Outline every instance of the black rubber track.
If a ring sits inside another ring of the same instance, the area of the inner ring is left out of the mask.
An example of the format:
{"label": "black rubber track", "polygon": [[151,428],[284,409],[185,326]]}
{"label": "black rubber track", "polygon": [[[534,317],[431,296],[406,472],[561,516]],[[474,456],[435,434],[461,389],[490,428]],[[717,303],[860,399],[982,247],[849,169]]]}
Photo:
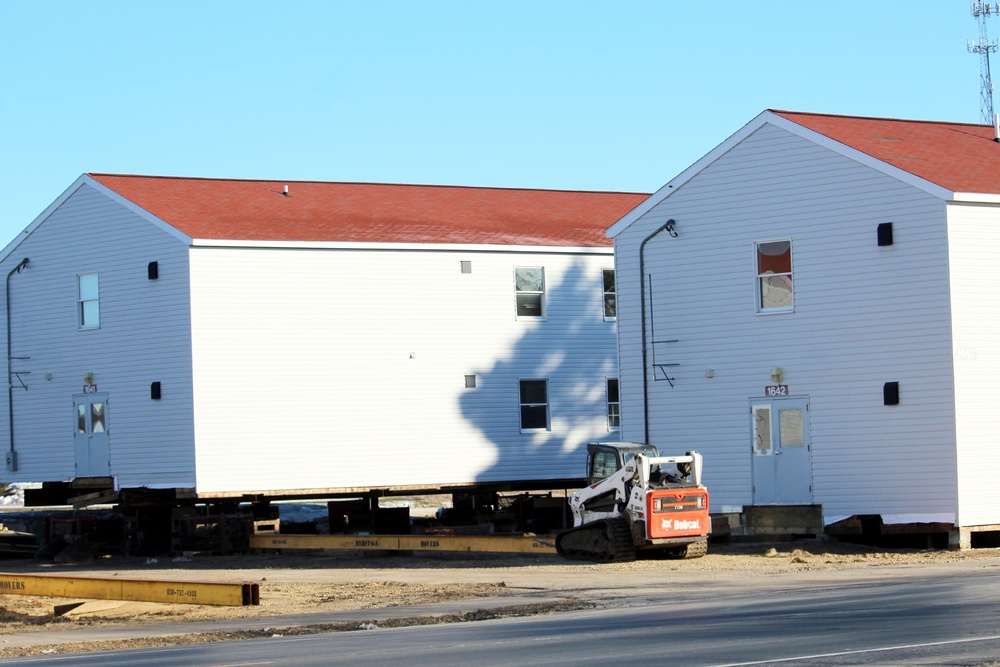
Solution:
{"label": "black rubber track", "polygon": [[600,562],[628,562],[636,559],[636,550],[628,523],[624,518],[597,521],[560,532],[556,538],[557,552],[567,558]]}

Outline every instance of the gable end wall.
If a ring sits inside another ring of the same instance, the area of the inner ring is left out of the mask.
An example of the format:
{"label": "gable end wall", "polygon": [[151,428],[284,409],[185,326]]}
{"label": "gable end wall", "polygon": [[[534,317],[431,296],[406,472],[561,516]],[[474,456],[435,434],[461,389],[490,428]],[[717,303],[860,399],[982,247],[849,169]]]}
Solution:
{"label": "gable end wall", "polygon": [[[92,373],[99,392],[107,393],[111,472],[121,486],[191,487],[195,486],[191,405],[189,278],[186,246],[88,186],[83,184],[19,243],[0,268],[6,275],[24,256],[30,260],[27,269],[11,277],[11,339],[14,370],[23,373],[14,392],[15,440],[19,470],[13,474],[0,469],[0,480],[29,482],[70,480],[76,476],[74,446],[76,428],[72,397],[83,393],[84,373]],[[99,273],[101,327],[94,330],[77,329],[77,274]],[[164,395],[160,401],[150,400],[150,383],[161,381]],[[0,410],[2,439],[9,450],[7,410]],[[157,260],[161,277],[155,281],[147,280],[147,264]]]}
{"label": "gable end wall", "polygon": [[[810,398],[813,497],[829,520],[854,514],[877,513],[889,517],[920,516],[954,520],[957,500],[947,247],[943,201],[775,127],[765,124],[704,168],[615,239],[619,297],[619,339],[622,386],[623,440],[643,440],[639,251],[641,241],[670,218],[676,219],[677,239],[661,233],[646,245],[645,266],[652,279],[651,340],[679,340],[655,348],[656,361],[680,364],[670,369],[676,387],[649,377],[650,440],[664,452],[698,449],[706,456],[705,480],[712,493],[713,511],[736,510],[752,502],[750,399],[762,397],[773,367],[781,367],[791,395]],[[795,313],[755,315],[754,242],[786,238],[792,241]],[[896,243],[887,249],[876,246],[876,225],[887,220],[894,223]],[[901,404],[891,407],[882,405],[882,386],[891,380],[901,383]]]}

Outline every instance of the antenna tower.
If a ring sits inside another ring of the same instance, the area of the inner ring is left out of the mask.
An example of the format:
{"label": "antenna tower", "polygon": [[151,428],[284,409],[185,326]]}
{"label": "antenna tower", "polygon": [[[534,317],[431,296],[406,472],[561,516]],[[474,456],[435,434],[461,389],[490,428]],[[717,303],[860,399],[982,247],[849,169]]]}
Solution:
{"label": "antenna tower", "polygon": [[979,24],[979,42],[967,42],[968,52],[981,55],[981,111],[983,122],[992,125],[994,121],[993,100],[993,85],[990,72],[990,53],[995,53],[998,49],[997,41],[990,42],[987,35],[987,26],[986,19],[992,15],[1000,15],[1000,3],[993,3],[976,1],[972,5],[972,14]]}

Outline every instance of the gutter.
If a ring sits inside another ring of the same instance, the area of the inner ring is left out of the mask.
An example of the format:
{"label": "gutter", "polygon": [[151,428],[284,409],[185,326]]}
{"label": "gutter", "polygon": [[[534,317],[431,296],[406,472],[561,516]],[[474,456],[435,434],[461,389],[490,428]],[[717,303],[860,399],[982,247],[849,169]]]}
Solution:
{"label": "gutter", "polygon": [[5,296],[6,312],[7,358],[9,435],[10,448],[6,458],[6,468],[8,472],[14,472],[18,470],[14,438],[14,421],[12,372],[12,349],[10,291],[10,280],[15,273],[21,273],[30,261],[26,257],[8,273],[6,280],[6,292]]}
{"label": "gutter", "polygon": [[647,243],[663,231],[668,231],[672,237],[676,237],[678,233],[674,231],[675,219],[670,219],[644,239],[640,245],[639,254],[641,317],[641,340],[642,362],[643,398],[644,444],[650,444],[649,408],[648,401],[647,341],[646,312],[646,284],[644,264],[644,250]]}

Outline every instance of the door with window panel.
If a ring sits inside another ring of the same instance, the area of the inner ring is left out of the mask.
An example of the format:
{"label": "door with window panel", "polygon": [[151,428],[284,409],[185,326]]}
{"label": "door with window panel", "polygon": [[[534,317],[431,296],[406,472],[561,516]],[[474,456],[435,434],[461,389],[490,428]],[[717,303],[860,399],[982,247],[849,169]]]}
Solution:
{"label": "door with window panel", "polygon": [[86,394],[74,397],[75,459],[76,469],[76,477],[89,477],[108,476],[110,472],[110,456],[108,418],[108,394]]}
{"label": "door with window panel", "polygon": [[811,448],[809,434],[809,406],[807,398],[778,398],[751,401],[752,465],[753,505],[803,505],[812,503]]}

